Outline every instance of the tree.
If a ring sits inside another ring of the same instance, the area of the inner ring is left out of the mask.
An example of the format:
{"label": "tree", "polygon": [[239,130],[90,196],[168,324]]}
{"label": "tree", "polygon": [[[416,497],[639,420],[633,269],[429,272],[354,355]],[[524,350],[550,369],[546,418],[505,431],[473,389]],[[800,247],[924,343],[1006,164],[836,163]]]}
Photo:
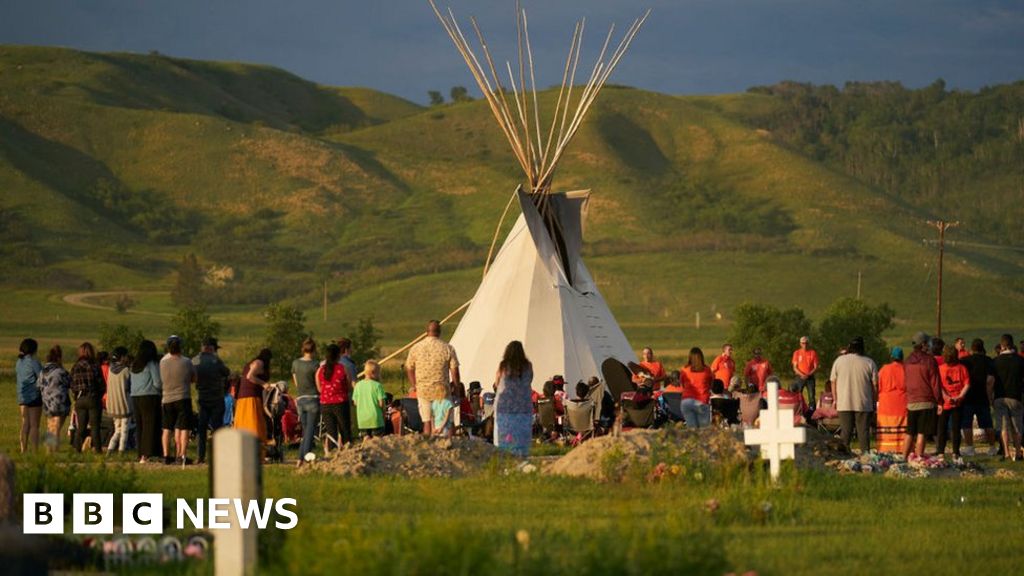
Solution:
{"label": "tree", "polygon": [[352,342],[351,356],[359,371],[363,370],[362,365],[369,359],[380,359],[380,353],[379,342],[382,335],[374,325],[372,317],[360,318],[354,330],[346,325],[342,327]]}
{"label": "tree", "polygon": [[212,319],[206,311],[205,306],[195,305],[180,308],[170,322],[170,332],[181,337],[183,354],[190,357],[196,355],[201,348],[202,341],[208,337],[218,337],[222,325]]}
{"label": "tree", "polygon": [[132,297],[125,293],[121,293],[115,301],[115,308],[118,313],[125,313],[131,308],[135,306],[136,302]]}
{"label": "tree", "polygon": [[771,362],[774,372],[783,375],[793,375],[790,359],[793,351],[799,346],[799,337],[811,334],[812,324],[799,307],[781,310],[772,306],[748,303],[738,307],[734,313],[735,319],[729,341],[734,347],[734,355],[737,365],[737,373],[741,372],[740,368],[752,355],[753,348],[762,347],[763,356]]}
{"label": "tree", "polygon": [[865,352],[881,366],[888,359],[888,347],[881,334],[892,327],[895,313],[889,305],[884,303],[874,307],[861,300],[847,297],[837,300],[828,308],[819,324],[816,339],[818,352],[823,368],[827,370],[835,359],[840,348],[847,346],[852,339],[858,336],[863,337],[865,344]]}
{"label": "tree", "polygon": [[112,351],[119,346],[123,346],[129,350],[130,354],[134,355],[137,351],[140,344],[145,338],[143,334],[140,330],[131,328],[124,324],[109,324],[103,323],[100,327],[99,341],[101,350]]}
{"label": "tree", "polygon": [[428,91],[429,102],[430,106],[439,106],[444,104],[444,98],[440,91],[430,90],[432,91]]}
{"label": "tree", "polygon": [[270,306],[264,313],[267,323],[267,330],[263,345],[273,352],[273,359],[271,363],[272,376],[287,380],[290,373],[291,361],[301,355],[301,342],[311,335],[304,326],[305,316],[303,312],[292,306],[280,304]]}
{"label": "tree", "polygon": [[188,253],[182,260],[177,272],[177,278],[175,286],[171,293],[172,302],[179,307],[191,307],[203,304],[204,280],[205,272],[199,264],[196,257],[193,253]]}
{"label": "tree", "polygon": [[451,101],[456,103],[463,102],[468,102],[474,99],[470,96],[469,96],[467,88],[463,86],[453,86],[450,91],[450,97]]}

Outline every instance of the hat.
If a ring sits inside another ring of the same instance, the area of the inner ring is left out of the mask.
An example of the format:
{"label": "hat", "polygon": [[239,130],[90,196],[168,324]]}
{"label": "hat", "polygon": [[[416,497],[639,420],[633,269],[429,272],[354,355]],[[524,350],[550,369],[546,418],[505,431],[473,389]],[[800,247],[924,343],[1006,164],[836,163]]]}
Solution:
{"label": "hat", "polygon": [[182,339],[178,336],[176,335],[172,335],[168,337],[166,341],[166,345],[169,346],[173,343],[176,343],[180,344]]}
{"label": "hat", "polygon": [[912,344],[916,346],[919,345],[926,344],[929,342],[930,338],[924,331],[919,331],[913,336],[912,340]]}
{"label": "hat", "polygon": [[902,348],[898,346],[892,348],[890,355],[892,359],[899,360],[904,360],[904,354]]}
{"label": "hat", "polygon": [[205,338],[201,344],[205,347],[211,347],[215,349],[220,349],[217,338],[211,336]]}
{"label": "hat", "polygon": [[556,384],[564,384],[565,380],[563,376],[561,375],[557,375],[553,376],[552,381]]}

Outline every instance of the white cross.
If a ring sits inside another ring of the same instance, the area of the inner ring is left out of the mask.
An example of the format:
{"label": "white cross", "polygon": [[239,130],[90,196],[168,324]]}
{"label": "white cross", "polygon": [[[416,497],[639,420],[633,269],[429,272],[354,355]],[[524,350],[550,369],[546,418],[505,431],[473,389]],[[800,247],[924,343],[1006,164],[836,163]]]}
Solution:
{"label": "white cross", "polygon": [[773,381],[768,384],[768,390],[767,409],[760,410],[760,423],[758,429],[744,430],[744,440],[746,445],[759,445],[761,456],[770,460],[770,474],[773,481],[778,479],[780,471],[780,461],[784,459],[794,459],[795,445],[806,441],[806,429],[794,427],[794,419],[793,408],[778,409],[778,383]]}

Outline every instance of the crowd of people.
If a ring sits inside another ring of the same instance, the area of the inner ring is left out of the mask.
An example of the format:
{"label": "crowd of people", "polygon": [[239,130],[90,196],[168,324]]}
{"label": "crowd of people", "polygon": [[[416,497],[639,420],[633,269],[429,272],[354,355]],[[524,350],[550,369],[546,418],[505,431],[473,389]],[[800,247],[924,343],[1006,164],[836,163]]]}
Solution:
{"label": "crowd of people", "polygon": [[675,419],[692,428],[715,426],[755,427],[770,384],[778,385],[780,406],[793,408],[795,424],[817,425],[835,431],[848,447],[855,433],[861,451],[869,451],[873,435],[879,451],[900,452],[909,459],[924,458],[929,438],[940,455],[950,444],[954,460],[974,454],[974,427],[983,431],[991,453],[1015,460],[1021,457],[1024,378],[1024,341],[1019,352],[1009,334],[1003,335],[990,358],[981,339],[974,340],[968,349],[959,337],[952,346],[920,332],[914,336],[908,356],[900,346],[890,349],[890,361],[879,369],[859,337],[838,353],[819,397],[815,388],[822,360],[804,336],[790,358],[791,382],[786,386],[759,347],[740,370],[728,343],[709,364],[700,348],[692,348],[680,370],[668,372],[649,347],[642,350],[640,363],[630,365],[629,389],[616,398],[597,375],[567,391],[563,377],[555,374],[534,392],[534,369],[521,342],[511,341],[497,363],[490,392],[477,382],[462,384],[456,350],[442,339],[441,323],[431,320],[423,338],[410,348],[403,370],[409,386],[405,400],[386,393],[380,379],[380,364],[371,358],[358,368],[352,358],[352,341],[342,337],[320,349],[312,338],[302,341],[301,356],[291,361],[291,382],[271,382],[272,351],[264,348],[234,374],[218,356],[218,339],[206,338],[198,355],[188,359],[179,336],[168,336],[162,356],[152,340],[143,340],[134,351],[123,347],[99,352],[88,342],[81,344],[67,370],[61,346],[52,346],[40,362],[38,343],[29,337],[21,343],[16,368],[22,451],[39,448],[44,413],[47,451],[57,451],[66,426],[73,450],[115,453],[137,450],[139,462],[190,463],[188,448],[194,438],[198,463],[207,460],[209,434],[226,425],[249,431],[264,440],[264,455],[280,460],[287,445],[298,444],[299,464],[316,458],[317,440],[325,455],[361,438],[414,431],[443,437],[458,432],[486,436],[498,447],[525,456],[534,440],[582,439],[623,425],[652,426]]}

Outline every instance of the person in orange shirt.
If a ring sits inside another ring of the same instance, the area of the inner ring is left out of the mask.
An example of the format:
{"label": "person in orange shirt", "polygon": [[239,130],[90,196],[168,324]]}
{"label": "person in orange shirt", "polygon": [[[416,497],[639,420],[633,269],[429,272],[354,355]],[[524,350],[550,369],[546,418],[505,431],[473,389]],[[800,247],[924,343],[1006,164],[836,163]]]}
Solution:
{"label": "person in orange shirt", "polygon": [[970,388],[970,376],[966,367],[959,361],[957,348],[950,346],[946,346],[943,351],[944,363],[939,366],[939,372],[943,401],[942,410],[939,415],[939,419],[936,442],[936,453],[941,457],[944,453],[948,437],[948,428],[952,422],[952,445],[954,462],[958,464],[962,463],[961,450],[962,431],[958,425],[960,421],[963,401]]}
{"label": "person in orange shirt", "polygon": [[806,389],[809,393],[807,399],[807,405],[812,406],[816,405],[816,385],[815,374],[819,367],[819,360],[816,351],[810,347],[808,336],[802,336],[799,341],[799,348],[793,353],[791,361],[792,367],[796,376],[796,381],[800,386],[801,395]]}
{"label": "person in orange shirt", "polygon": [[668,380],[665,370],[661,362],[655,360],[653,351],[649,346],[642,350],[640,363],[641,371],[633,376],[634,383],[641,384],[648,378],[653,381],[653,390],[659,390]]}
{"label": "person in orange shirt", "polygon": [[731,383],[732,379],[735,374],[735,362],[732,357],[733,352],[733,348],[731,344],[726,343],[722,348],[722,353],[712,361],[711,368],[715,379],[719,379],[724,383]]}
{"label": "person in orange shirt", "polygon": [[712,382],[714,378],[711,369],[706,365],[702,349],[695,347],[690,350],[688,362],[681,370],[681,381],[683,386],[681,408],[686,426],[690,428],[706,427],[710,425],[711,419],[710,399]]}
{"label": "person in orange shirt", "polygon": [[662,392],[665,393],[683,393],[683,386],[681,382],[681,375],[680,371],[673,371],[668,377],[666,384]]}
{"label": "person in orange shirt", "polygon": [[762,395],[766,394],[766,383],[768,376],[772,375],[773,371],[769,361],[762,357],[762,350],[759,346],[753,349],[753,357],[746,365],[744,375],[746,381],[755,384]]}
{"label": "person in orange shirt", "polygon": [[877,451],[899,453],[902,449],[907,429],[907,399],[904,381],[903,350],[899,346],[891,349],[891,362],[879,369],[877,396],[878,401],[876,414],[877,420]]}

